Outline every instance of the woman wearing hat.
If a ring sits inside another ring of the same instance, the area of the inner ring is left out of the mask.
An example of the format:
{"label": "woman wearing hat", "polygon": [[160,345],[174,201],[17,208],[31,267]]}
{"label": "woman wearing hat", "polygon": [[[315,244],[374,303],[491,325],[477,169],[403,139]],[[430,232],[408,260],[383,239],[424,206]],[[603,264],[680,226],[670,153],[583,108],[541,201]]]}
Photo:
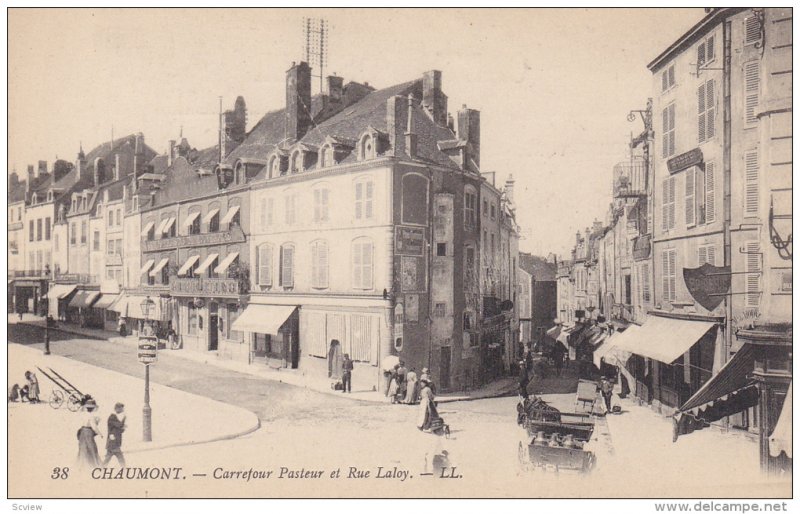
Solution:
{"label": "woman wearing hat", "polygon": [[87,414],[84,422],[79,429],[77,435],[79,447],[78,458],[78,466],[84,468],[91,469],[99,466],[100,460],[97,446],[95,440],[95,436],[99,434],[102,439],[103,435],[100,430],[100,419],[96,412],[98,407],[96,401],[90,397],[83,406]]}
{"label": "woman wearing hat", "polygon": [[434,394],[431,389],[429,380],[426,378],[422,378],[419,380],[421,389],[420,394],[420,409],[417,424],[418,430],[426,430],[430,428],[432,420],[438,418],[438,412],[434,403]]}

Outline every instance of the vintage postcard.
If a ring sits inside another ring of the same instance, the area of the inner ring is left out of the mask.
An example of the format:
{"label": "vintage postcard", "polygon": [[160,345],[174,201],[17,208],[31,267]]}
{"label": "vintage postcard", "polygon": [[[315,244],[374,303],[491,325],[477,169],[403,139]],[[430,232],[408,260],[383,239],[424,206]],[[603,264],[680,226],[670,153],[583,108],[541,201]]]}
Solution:
{"label": "vintage postcard", "polygon": [[793,9],[786,7],[664,9],[166,9],[8,9],[7,356],[8,498],[755,498],[776,511],[792,496],[792,39]]}

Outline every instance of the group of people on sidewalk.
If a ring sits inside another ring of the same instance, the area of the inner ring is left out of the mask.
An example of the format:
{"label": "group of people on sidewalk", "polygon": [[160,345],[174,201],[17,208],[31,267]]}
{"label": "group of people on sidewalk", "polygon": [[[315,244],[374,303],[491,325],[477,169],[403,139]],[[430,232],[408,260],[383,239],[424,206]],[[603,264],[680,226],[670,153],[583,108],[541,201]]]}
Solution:
{"label": "group of people on sidewalk", "polygon": [[25,382],[21,388],[18,384],[13,384],[8,393],[8,401],[35,404],[42,402],[39,397],[40,391],[38,380],[35,374],[27,370],[24,375],[25,377]]}
{"label": "group of people on sidewalk", "polygon": [[423,392],[426,387],[435,395],[435,388],[428,368],[423,368],[421,374],[418,376],[414,367],[406,368],[404,361],[399,361],[392,369],[386,372],[387,379],[387,388],[384,394],[392,404],[406,404],[410,405],[419,403],[423,396]]}
{"label": "group of people on sidewalk", "polygon": [[77,432],[78,446],[78,466],[87,469],[91,469],[101,466],[105,468],[114,456],[118,460],[120,467],[124,468],[126,464],[122,450],[122,435],[126,427],[126,417],[123,404],[118,402],[114,407],[114,412],[110,414],[107,420],[106,456],[101,462],[97,445],[95,439],[98,435],[101,439],[105,438],[100,427],[100,417],[97,412],[98,406],[94,399],[89,399],[83,407],[86,417]]}

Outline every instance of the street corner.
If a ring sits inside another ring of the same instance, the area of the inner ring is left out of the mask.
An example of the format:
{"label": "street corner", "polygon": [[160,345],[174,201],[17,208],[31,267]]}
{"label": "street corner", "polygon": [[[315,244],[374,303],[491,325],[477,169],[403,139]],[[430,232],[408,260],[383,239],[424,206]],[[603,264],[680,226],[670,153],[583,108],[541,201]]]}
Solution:
{"label": "street corner", "polygon": [[[105,433],[105,421],[116,403],[124,403],[127,419],[123,445],[123,452],[133,453],[235,438],[257,430],[261,426],[258,417],[248,410],[150,382],[150,403],[152,410],[152,442],[143,442],[143,426],[142,413],[144,393],[144,366],[141,378],[126,375],[55,355],[45,356],[41,351],[12,343],[9,347],[9,387],[14,383],[23,384],[25,371],[32,371],[37,377],[40,387],[41,404],[11,403],[9,411],[9,438],[18,442],[10,448],[9,461],[22,460],[33,452],[37,455],[43,452],[37,449],[41,441],[48,441],[47,459],[52,461],[54,466],[63,466],[74,461],[77,449],[75,432],[86,421],[87,413],[79,409],[73,412],[68,400],[70,393],[89,395],[97,402],[101,431]],[[62,404],[51,400],[56,396],[66,397]],[[68,387],[64,389],[47,376]],[[98,437],[98,447],[106,443]]]}

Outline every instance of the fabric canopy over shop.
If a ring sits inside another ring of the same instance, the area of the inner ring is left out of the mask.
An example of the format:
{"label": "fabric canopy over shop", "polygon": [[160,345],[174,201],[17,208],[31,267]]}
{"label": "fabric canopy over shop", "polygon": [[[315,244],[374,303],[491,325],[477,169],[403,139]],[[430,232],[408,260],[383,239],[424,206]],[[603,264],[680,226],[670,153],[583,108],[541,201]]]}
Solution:
{"label": "fabric canopy over shop", "polygon": [[162,234],[165,232],[165,228],[168,222],[169,222],[169,218],[166,218],[162,220],[157,229],[157,234]]}
{"label": "fabric canopy over shop", "polygon": [[232,330],[247,332],[277,335],[279,329],[298,306],[268,305],[249,305],[239,317],[235,320],[231,326]]}
{"label": "fabric canopy over shop", "polygon": [[593,333],[590,338],[587,339],[588,344],[595,348],[602,344],[608,336],[608,333],[598,328],[598,330]]}
{"label": "fabric canopy over shop", "polygon": [[166,222],[164,226],[161,231],[162,234],[169,232],[176,221],[176,217],[170,217]]}
{"label": "fabric canopy over shop", "polygon": [[721,369],[718,373],[709,380],[681,407],[675,417],[675,427],[674,438],[704,428],[710,423],[757,405],[758,401],[758,393],[755,382],[750,376],[754,368],[755,356],[755,350],[751,345],[745,344]]}
{"label": "fabric canopy over shop", "polygon": [[140,274],[143,274],[147,272],[153,265],[155,261],[154,259],[149,259],[142,267],[140,270]]}
{"label": "fabric canopy over shop", "polygon": [[230,223],[235,216],[239,211],[239,206],[234,206],[227,211],[225,215],[221,221],[224,224]]}
{"label": "fabric canopy over shop", "polygon": [[107,309],[113,305],[115,301],[119,298],[119,295],[113,294],[101,294],[100,298],[96,301],[93,307],[100,309]]}
{"label": "fabric canopy over shop", "polygon": [[238,257],[239,253],[238,252],[234,252],[227,255],[222,261],[215,269],[215,273],[221,274],[226,272],[229,267],[234,261]]}
{"label": "fabric canopy over shop", "polygon": [[117,298],[115,302],[111,305],[110,305],[109,309],[118,313],[123,316],[127,315],[128,296],[124,294],[120,294]]}
{"label": "fabric canopy over shop", "polygon": [[634,346],[626,345],[626,350],[641,356],[648,357],[667,364],[671,363],[684,354],[711,329],[715,326],[715,322],[701,321],[693,321],[655,316],[648,316],[645,322],[637,333],[637,340]]}
{"label": "fabric canopy over shop", "polygon": [[576,325],[564,327],[562,329],[556,340],[561,343],[566,347],[568,345],[568,341],[570,336],[571,335],[582,327],[582,325],[576,324]]}
{"label": "fabric canopy over shop", "polygon": [[194,255],[189,257],[186,261],[181,267],[178,271],[177,275],[182,276],[186,275],[191,267],[195,265],[199,261],[200,257],[199,255]]}
{"label": "fabric canopy over shop", "polygon": [[99,291],[78,291],[71,301],[69,303],[69,307],[80,308],[87,308],[91,307],[95,300],[99,297],[100,293]]}
{"label": "fabric canopy over shop", "polygon": [[142,309],[142,304],[147,297],[139,295],[128,295],[126,299],[126,311],[120,313],[124,316],[132,318],[153,320],[158,321],[166,321],[170,318],[167,301],[160,297],[149,297],[153,303],[146,317]]}
{"label": "fabric canopy over shop", "polygon": [[162,258],[154,268],[150,271],[149,275],[153,277],[157,276],[161,271],[167,264],[169,262],[169,258]]}
{"label": "fabric canopy over shop", "polygon": [[637,335],[641,329],[636,325],[630,325],[624,332],[616,332],[607,337],[601,346],[595,349],[593,353],[593,360],[598,369],[601,364],[601,359],[604,359],[607,364],[619,366],[625,363],[631,352],[628,348],[634,348],[638,339]]}
{"label": "fabric canopy over shop", "polygon": [[141,236],[143,237],[148,235],[149,231],[153,228],[155,222],[151,221],[150,220],[143,228],[141,232]]}
{"label": "fabric canopy over shop", "polygon": [[787,394],[777,423],[769,439],[769,452],[771,456],[776,457],[780,456],[781,452],[784,452],[788,458],[793,458],[792,447],[792,383],[790,382]]}
{"label": "fabric canopy over shop", "polygon": [[218,257],[218,253],[213,253],[207,256],[207,257],[200,265],[196,270],[196,273],[199,274],[204,273]]}
{"label": "fabric canopy over shop", "polygon": [[546,336],[554,340],[556,340],[562,329],[560,326],[554,326],[546,332]]}
{"label": "fabric canopy over shop", "polygon": [[216,208],[211,210],[204,216],[203,220],[203,223],[208,224],[219,212],[219,210],[220,209]]}
{"label": "fabric canopy over shop", "polygon": [[191,214],[184,220],[183,225],[184,228],[191,226],[200,215],[199,211]]}
{"label": "fabric canopy over shop", "polygon": [[77,285],[70,285],[58,284],[51,287],[47,294],[47,297],[52,300],[56,300],[64,298],[70,294],[76,289]]}

